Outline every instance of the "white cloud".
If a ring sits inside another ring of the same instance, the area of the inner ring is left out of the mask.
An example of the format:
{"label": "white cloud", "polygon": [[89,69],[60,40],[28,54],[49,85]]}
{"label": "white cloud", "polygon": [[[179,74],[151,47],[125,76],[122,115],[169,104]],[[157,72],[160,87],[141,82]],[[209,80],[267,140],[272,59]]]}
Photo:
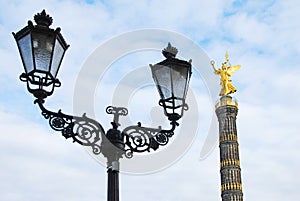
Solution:
{"label": "white cloud", "polygon": [[[86,152],[78,145],[73,144],[70,140],[66,141],[60,134],[50,130],[46,127],[23,118],[18,115],[1,112],[0,117],[1,133],[0,140],[1,152],[0,156],[1,160],[1,190],[0,200],[38,200],[42,199],[51,200],[63,200],[71,198],[75,200],[81,200],[82,197],[90,197],[89,192],[94,191],[96,195],[98,191],[97,185],[104,189],[106,184],[98,183],[94,185],[90,185],[91,180],[105,180],[104,174],[93,174],[100,169],[105,169],[98,164],[94,162]],[[73,189],[81,189],[79,192]],[[101,199],[101,194],[98,198]],[[102,196],[104,201],[104,194]]]}

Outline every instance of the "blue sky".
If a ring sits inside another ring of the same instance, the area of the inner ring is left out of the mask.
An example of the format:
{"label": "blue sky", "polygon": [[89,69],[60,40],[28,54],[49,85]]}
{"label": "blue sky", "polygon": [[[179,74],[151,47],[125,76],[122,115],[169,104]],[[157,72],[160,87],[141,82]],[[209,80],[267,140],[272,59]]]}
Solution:
{"label": "blue sky", "polygon": [[[238,127],[244,198],[248,200],[270,200],[275,201],[299,199],[299,179],[297,179],[300,163],[298,159],[300,137],[298,133],[300,91],[299,80],[300,28],[298,24],[300,3],[296,0],[276,1],[245,1],[223,0],[201,1],[192,0],[182,1],[115,1],[83,1],[61,0],[39,1],[28,0],[20,1],[8,1],[0,0],[0,57],[2,62],[0,70],[0,162],[0,200],[13,201],[33,200],[56,201],[71,200],[106,200],[106,168],[95,160],[80,146],[72,143],[50,129],[46,121],[41,117],[39,109],[33,103],[33,97],[28,93],[24,84],[17,79],[23,71],[18,51],[11,32],[16,32],[25,26],[28,20],[33,20],[33,15],[45,9],[54,19],[53,27],[60,27],[67,42],[71,45],[65,56],[61,69],[58,75],[63,84],[46,102],[47,106],[55,111],[61,108],[67,113],[73,113],[74,93],[78,76],[86,61],[97,49],[107,42],[125,33],[145,29],[153,29],[178,33],[198,45],[219,66],[224,59],[224,53],[228,51],[232,65],[241,64],[241,68],[232,78],[234,85],[239,89],[235,96],[239,102]],[[204,200],[211,201],[220,200],[219,149],[216,145],[217,135],[212,135],[209,131],[213,113],[212,107],[214,103],[198,72],[193,75],[191,86],[197,101],[200,121],[194,123],[199,125],[197,134],[189,148],[181,158],[167,168],[148,174],[137,175],[129,174],[121,174],[121,200],[175,200]],[[163,59],[157,50],[133,53],[116,61],[107,72],[107,76],[117,71],[114,77],[105,77],[97,84],[95,98],[96,117],[104,122],[110,122],[110,117],[102,112],[109,101],[108,93],[114,91],[112,84],[125,78],[131,71]],[[156,103],[151,94],[157,92],[147,87],[145,91],[136,92],[132,99],[132,103],[138,103],[141,97],[147,99],[146,107],[138,105],[134,112]],[[143,122],[151,124],[150,120],[135,112],[133,119],[143,118]],[[209,145],[205,157],[200,154],[207,142]],[[187,61],[190,55],[182,54]],[[117,66],[124,66],[120,71]],[[125,41],[123,45],[130,45]]]}

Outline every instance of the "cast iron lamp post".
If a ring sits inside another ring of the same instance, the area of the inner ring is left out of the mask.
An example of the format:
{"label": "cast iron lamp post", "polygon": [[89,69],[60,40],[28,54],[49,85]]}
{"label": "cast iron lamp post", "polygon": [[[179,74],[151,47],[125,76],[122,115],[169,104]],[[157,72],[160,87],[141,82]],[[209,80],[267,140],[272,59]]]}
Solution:
{"label": "cast iron lamp post", "polygon": [[164,113],[170,122],[171,128],[167,130],[161,129],[161,127],[155,128],[142,127],[140,122],[136,125],[126,127],[122,131],[118,129],[119,125],[119,116],[126,116],[128,112],[127,108],[110,106],[106,108],[106,113],[113,115],[112,128],[105,132],[101,124],[94,120],[87,117],[85,114],[81,117],[64,114],[60,111],[54,112],[47,110],[44,106],[45,99],[53,93],[55,87],[59,87],[61,83],[56,77],[65,52],[69,47],[60,33],[60,28],[54,29],[48,28],[52,23],[52,18],[43,11],[35,15],[34,18],[36,25],[29,21],[27,26],[18,32],[13,34],[16,40],[21,57],[25,72],[20,75],[20,80],[27,83],[27,88],[29,92],[33,94],[36,99],[34,102],[39,106],[45,119],[48,119],[50,127],[56,131],[60,131],[65,138],[72,138],[74,142],[90,147],[95,155],[102,153],[107,160],[108,178],[108,201],[119,201],[119,159],[123,157],[129,158],[133,157],[133,153],[141,153],[147,151],[156,150],[161,146],[166,145],[174,133],[175,128],[179,125],[177,122],[183,115],[184,110],[189,109],[185,101],[191,74],[191,59],[189,62],[175,58],[177,53],[177,49],[169,44],[162,52],[166,59],[154,65],[150,65],[153,78],[159,92],[161,98],[158,104],[164,108]]}

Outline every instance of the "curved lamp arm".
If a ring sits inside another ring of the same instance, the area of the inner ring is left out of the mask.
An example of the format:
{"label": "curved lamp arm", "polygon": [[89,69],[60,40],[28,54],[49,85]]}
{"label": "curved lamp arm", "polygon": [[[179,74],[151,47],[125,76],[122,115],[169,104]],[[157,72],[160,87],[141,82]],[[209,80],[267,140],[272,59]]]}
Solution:
{"label": "curved lamp arm", "polygon": [[[72,116],[62,113],[61,110],[54,112],[47,110],[44,106],[44,100],[38,98],[34,103],[38,104],[45,119],[49,119],[49,124],[52,129],[56,131],[60,131],[66,139],[70,138],[81,145],[91,147],[94,154],[98,155],[105,150],[104,156],[111,153],[106,153],[108,148],[109,148],[108,152],[111,152],[111,144],[121,152],[120,158],[124,153],[127,158],[133,158],[133,152],[140,153],[153,150],[157,150],[161,146],[166,145],[174,134],[175,127],[179,125],[176,121],[171,121],[171,127],[169,130],[165,130],[160,127],[154,128],[142,127],[140,122],[134,126],[129,126],[124,129],[121,134],[122,149],[115,144],[114,139],[110,139],[110,135],[106,134],[101,124],[94,120],[89,118],[84,113],[82,117]],[[112,122],[113,128],[111,129],[116,131],[119,125],[119,116],[126,116],[128,112],[126,108],[121,108],[109,106],[106,111],[109,114],[114,114],[114,121]],[[109,147],[106,146],[110,140]]]}
{"label": "curved lamp arm", "polygon": [[152,150],[156,151],[159,147],[159,146],[163,146],[167,144],[169,142],[169,138],[171,138],[174,134],[175,127],[179,125],[176,121],[172,121],[170,124],[172,125],[171,129],[167,130],[164,130],[160,128],[162,127],[156,128],[152,128],[142,127],[140,121],[137,126],[130,126],[124,129],[123,131],[125,147],[124,149],[126,157],[129,158],[133,157],[133,152],[136,152],[141,153],[146,151],[150,152],[152,148]]}
{"label": "curved lamp arm", "polygon": [[84,113],[82,117],[80,117],[67,115],[61,112],[61,109],[57,112],[53,112],[46,109],[43,104],[44,100],[38,99],[33,102],[38,104],[40,108],[45,119],[49,119],[49,124],[52,129],[56,131],[61,131],[62,134],[66,139],[71,138],[73,139],[73,142],[76,142],[84,146],[88,146],[92,148],[93,153],[97,155],[101,153],[101,143],[104,137],[105,137],[105,133],[103,128],[100,123],[92,119],[88,118]]}
{"label": "curved lamp arm", "polygon": [[[133,152],[141,153],[146,151],[150,152],[152,148],[153,151],[157,150],[161,144],[161,146],[165,145],[169,142],[169,138],[173,136],[175,128],[179,125],[175,120],[171,121],[172,126],[169,130],[165,130],[160,127],[154,128],[142,127],[140,122],[136,125],[127,127],[121,132],[116,129],[120,126],[119,121],[119,116],[126,116],[128,113],[128,109],[121,107],[117,107],[109,106],[106,108],[106,112],[114,116],[112,124],[113,128],[108,131],[106,135],[111,144],[115,145],[114,147],[118,149],[118,152],[124,154],[128,158],[133,158]],[[105,151],[104,155],[109,155],[108,152],[111,153],[115,151],[108,150],[110,151]],[[112,147],[108,147],[111,149]]]}

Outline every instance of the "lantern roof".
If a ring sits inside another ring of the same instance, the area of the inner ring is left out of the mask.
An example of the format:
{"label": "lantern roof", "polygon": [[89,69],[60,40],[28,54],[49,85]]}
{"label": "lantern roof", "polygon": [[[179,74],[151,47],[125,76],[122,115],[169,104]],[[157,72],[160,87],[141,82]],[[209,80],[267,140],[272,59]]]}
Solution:
{"label": "lantern roof", "polygon": [[192,73],[191,70],[191,64],[192,60],[190,59],[189,61],[181,60],[177,58],[176,57],[176,56],[178,52],[177,48],[172,46],[170,42],[169,42],[167,47],[162,50],[162,53],[166,59],[156,64],[156,65],[160,65],[164,66],[173,65],[179,66],[186,67],[190,68],[190,74]]}
{"label": "lantern roof", "polygon": [[16,40],[18,40],[25,36],[29,33],[33,31],[38,32],[46,32],[53,33],[57,34],[57,37],[61,43],[61,44],[66,50],[70,45],[67,44],[63,37],[61,33],[60,34],[61,28],[59,27],[58,26],[55,30],[51,28],[49,28],[51,24],[52,26],[53,20],[53,19],[49,14],[48,15],[44,9],[41,13],[37,13],[34,17],[34,22],[35,20],[36,24],[35,26],[31,20],[28,21],[28,25],[26,26],[16,33],[12,33]]}

